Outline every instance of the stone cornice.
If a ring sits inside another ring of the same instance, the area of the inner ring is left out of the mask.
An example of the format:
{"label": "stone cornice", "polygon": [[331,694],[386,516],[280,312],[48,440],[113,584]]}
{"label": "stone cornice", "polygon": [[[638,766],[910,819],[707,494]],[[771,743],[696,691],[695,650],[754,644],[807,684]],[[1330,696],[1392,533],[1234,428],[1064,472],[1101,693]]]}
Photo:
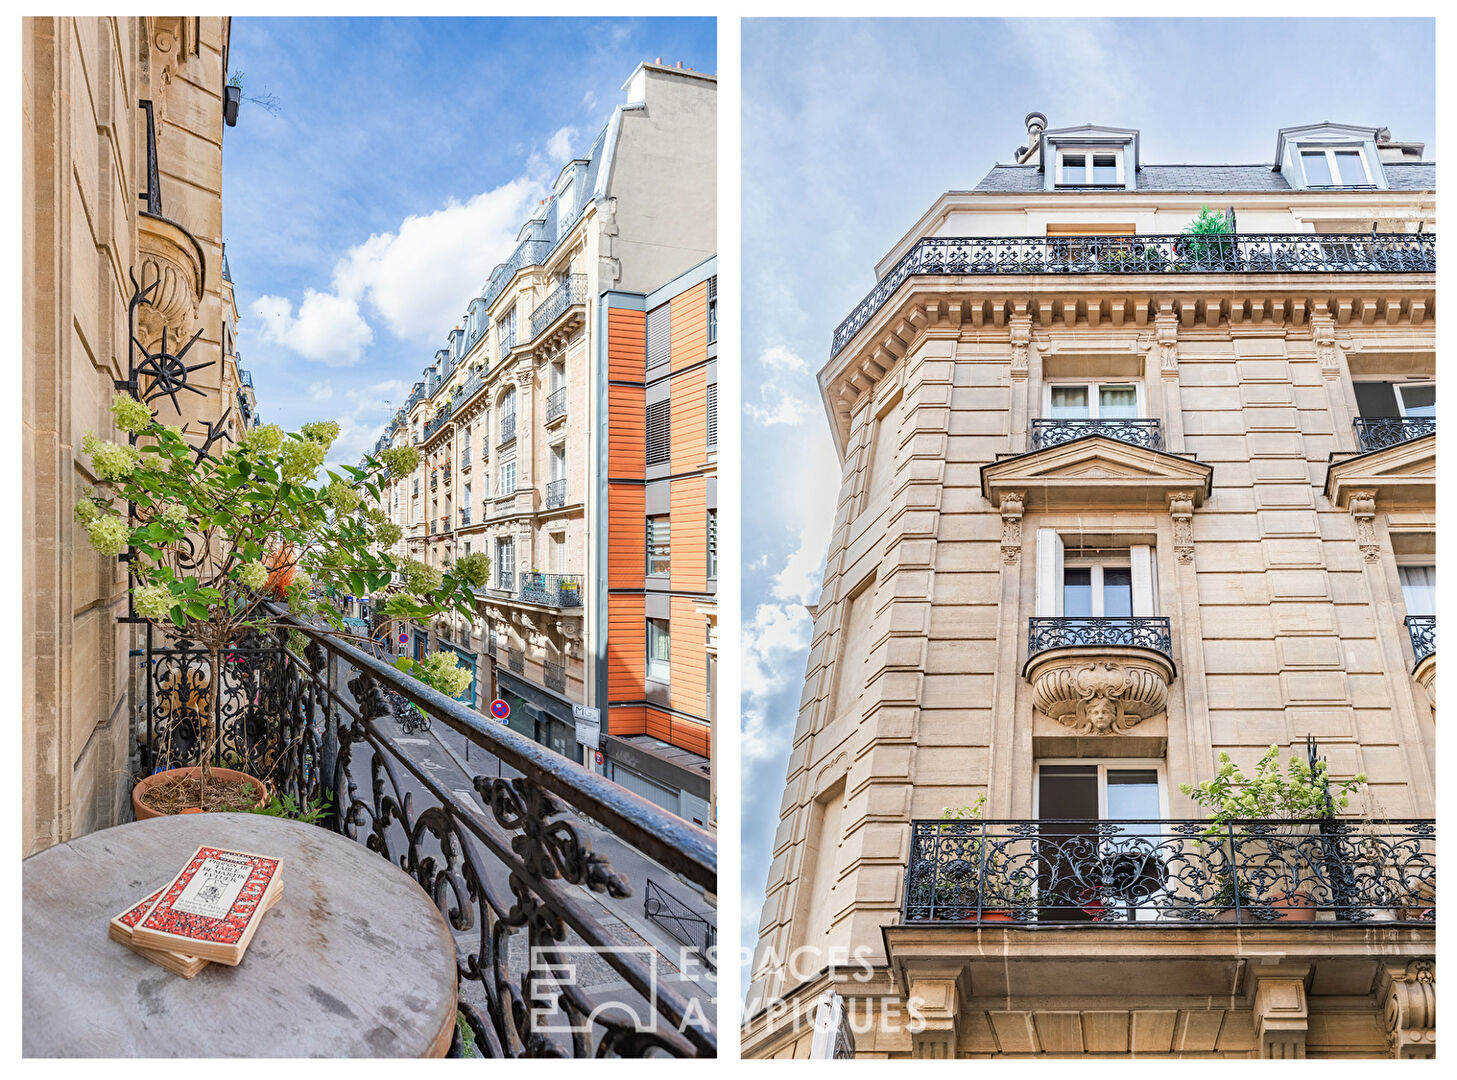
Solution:
{"label": "stone cornice", "polygon": [[851,416],[897,363],[927,337],[958,337],[990,328],[998,332],[1018,316],[1041,332],[1105,333],[1121,329],[1152,328],[1159,311],[1171,313],[1181,331],[1278,327],[1307,330],[1313,315],[1328,315],[1336,325],[1424,326],[1435,311],[1435,273],[1244,274],[1187,274],[1155,275],[910,275],[839,353],[818,370],[817,381],[839,454],[843,457]]}

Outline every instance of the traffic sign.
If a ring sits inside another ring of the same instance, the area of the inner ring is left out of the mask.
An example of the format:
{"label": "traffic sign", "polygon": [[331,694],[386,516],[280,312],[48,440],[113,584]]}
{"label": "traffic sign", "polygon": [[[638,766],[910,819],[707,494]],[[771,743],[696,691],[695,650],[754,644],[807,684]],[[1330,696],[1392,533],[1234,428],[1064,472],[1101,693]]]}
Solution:
{"label": "traffic sign", "polygon": [[603,763],[603,755],[600,750],[595,752],[595,761],[596,765],[601,766]]}
{"label": "traffic sign", "polygon": [[406,644],[409,640],[409,635],[406,633],[401,633],[398,639],[401,644]]}
{"label": "traffic sign", "polygon": [[503,700],[497,699],[492,701],[490,708],[491,715],[503,723],[505,723],[510,714],[510,706]]}

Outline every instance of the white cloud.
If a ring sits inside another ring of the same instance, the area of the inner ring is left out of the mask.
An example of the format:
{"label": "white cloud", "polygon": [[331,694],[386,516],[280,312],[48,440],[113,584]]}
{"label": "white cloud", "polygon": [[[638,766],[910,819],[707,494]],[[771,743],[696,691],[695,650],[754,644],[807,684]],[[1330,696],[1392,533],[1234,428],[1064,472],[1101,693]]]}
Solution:
{"label": "white cloud", "polygon": [[490,191],[481,193],[464,203],[452,202],[430,215],[407,217],[395,233],[376,234],[350,250],[334,269],[334,289],[342,296],[366,298],[398,338],[445,337],[489,277],[491,270],[511,253],[521,224],[544,191],[540,181],[521,177]]}
{"label": "white cloud", "polygon": [[327,380],[312,382],[308,389],[308,394],[313,401],[322,403],[331,399],[333,395],[333,384]]}
{"label": "white cloud", "polygon": [[548,155],[553,162],[562,163],[571,158],[574,150],[574,144],[578,134],[577,128],[569,125],[562,127],[555,132],[548,141],[546,149]]}
{"label": "white cloud", "polygon": [[598,99],[596,92],[589,88],[585,93],[582,100],[583,107],[589,110],[595,109]]}
{"label": "white cloud", "polygon": [[339,367],[359,362],[374,339],[374,331],[364,313],[366,307],[399,339],[442,342],[489,277],[491,270],[512,252],[521,223],[546,190],[538,173],[531,173],[461,203],[453,200],[432,214],[408,216],[394,232],[373,234],[347,251],[335,264],[329,292],[307,289],[295,315],[290,299],[266,294],[253,302],[250,309],[259,322],[261,337],[287,347],[304,358]]}
{"label": "white cloud", "polygon": [[827,439],[815,439],[805,454],[799,455],[798,495],[793,504],[801,510],[798,546],[771,580],[771,595],[780,600],[792,600],[802,604],[814,603],[818,598],[822,577],[823,564],[833,525],[840,481],[840,466]]}
{"label": "white cloud", "polygon": [[805,360],[784,345],[777,344],[764,349],[759,358],[759,364],[763,372],[759,385],[759,403],[746,402],[744,408],[749,417],[762,426],[786,425],[793,426],[802,423],[811,411],[809,400],[795,392],[795,386],[813,382],[808,377],[808,366]]}
{"label": "white cloud", "polygon": [[333,366],[347,366],[362,360],[365,348],[373,341],[373,332],[362,316],[355,300],[307,289],[295,318],[291,301],[282,297],[263,295],[253,302],[250,309],[260,324],[260,336],[286,347],[306,358]]}

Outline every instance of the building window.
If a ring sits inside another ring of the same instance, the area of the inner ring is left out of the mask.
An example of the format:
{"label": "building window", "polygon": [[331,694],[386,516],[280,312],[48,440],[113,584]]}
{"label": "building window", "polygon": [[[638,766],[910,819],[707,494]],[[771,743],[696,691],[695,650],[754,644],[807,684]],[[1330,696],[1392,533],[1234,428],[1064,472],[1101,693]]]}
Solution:
{"label": "building window", "polygon": [[707,447],[711,450],[716,449],[717,441],[718,401],[717,383],[708,385],[707,392]]}
{"label": "building window", "polygon": [[1056,182],[1060,185],[1075,186],[1121,186],[1123,182],[1120,151],[1078,151],[1074,152],[1060,152],[1058,156],[1059,175]]}
{"label": "building window", "polygon": [[514,545],[511,539],[499,539],[497,543],[497,578],[499,587],[509,589],[514,587]]}
{"label": "building window", "polygon": [[1047,388],[1047,415],[1054,419],[1132,419],[1140,416],[1138,385],[1129,383],[1053,384]]}
{"label": "building window", "polygon": [[514,493],[516,489],[516,463],[514,458],[501,463],[499,469],[499,479],[497,496],[502,497]]}
{"label": "building window", "polygon": [[1434,565],[1404,565],[1397,567],[1407,615],[1435,615],[1436,587],[1436,573]]}
{"label": "building window", "polygon": [[669,516],[664,515],[647,517],[646,526],[647,573],[650,576],[667,576],[669,572],[670,534]]}
{"label": "building window", "polygon": [[1427,382],[1358,381],[1353,384],[1359,415],[1364,418],[1408,417],[1413,418],[1436,418],[1436,394],[1435,383]]}
{"label": "building window", "polygon": [[670,680],[670,645],[669,624],[667,620],[649,618],[647,622],[647,666],[646,675],[649,680],[667,684]]}
{"label": "building window", "polygon": [[671,302],[658,306],[647,313],[645,327],[646,367],[650,369],[671,362]]}
{"label": "building window", "polygon": [[1165,816],[1161,766],[1155,765],[1112,762],[1095,764],[1038,763],[1037,817],[1044,820],[1074,821],[1095,819],[1156,822]]}
{"label": "building window", "polygon": [[669,463],[671,454],[670,431],[671,419],[671,401],[666,399],[646,405],[646,452],[645,463],[650,466]]}
{"label": "building window", "polygon": [[552,573],[567,573],[566,544],[566,537],[564,533],[552,533],[550,537],[551,547],[551,559]]}
{"label": "building window", "polygon": [[716,509],[709,509],[707,515],[707,567],[706,576],[711,579],[716,579],[717,575],[717,514]]}
{"label": "building window", "polygon": [[1308,187],[1369,186],[1373,183],[1366,168],[1363,155],[1359,149],[1315,148],[1303,148],[1299,154]]}
{"label": "building window", "polygon": [[1082,547],[1067,547],[1055,528],[1037,529],[1037,582],[1034,613],[1040,617],[1085,618],[1113,618],[1154,616],[1157,612],[1156,568],[1151,545],[1095,547],[1093,538],[1084,537]]}
{"label": "building window", "polygon": [[715,343],[717,339],[717,278],[716,274],[709,278],[708,283],[707,314],[707,343]]}
{"label": "building window", "polygon": [[552,481],[560,481],[565,479],[566,448],[563,442],[550,447],[550,477]]}

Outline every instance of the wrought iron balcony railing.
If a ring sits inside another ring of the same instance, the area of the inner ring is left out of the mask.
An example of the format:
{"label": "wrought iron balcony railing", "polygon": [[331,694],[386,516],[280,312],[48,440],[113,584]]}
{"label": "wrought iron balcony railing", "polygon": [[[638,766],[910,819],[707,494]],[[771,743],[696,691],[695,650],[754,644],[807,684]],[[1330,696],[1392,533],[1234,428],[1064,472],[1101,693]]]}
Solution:
{"label": "wrought iron balcony railing", "polygon": [[469,377],[466,382],[457,388],[450,400],[449,404],[452,411],[457,411],[469,401],[485,384],[483,376],[478,372]]}
{"label": "wrought iron balcony railing", "polygon": [[546,509],[552,509],[559,508],[565,505],[566,497],[566,479],[558,479],[548,482],[546,489]]}
{"label": "wrought iron balcony railing", "polygon": [[452,471],[451,466],[447,465],[441,469],[442,482],[446,484],[450,483],[452,476]]}
{"label": "wrought iron balcony railing", "polygon": [[502,360],[510,353],[517,343],[517,331],[514,323],[500,328],[498,347]]}
{"label": "wrought iron balcony railing", "polygon": [[1243,820],[1220,824],[1197,820],[958,820],[914,820],[901,921],[1054,925],[1220,926],[1239,923],[1270,924],[1295,921],[1435,923],[1436,914],[1435,820]]}
{"label": "wrought iron balcony railing", "polygon": [[1161,422],[1157,419],[1080,419],[1038,418],[1031,421],[1031,449],[1036,450],[1057,446],[1086,436],[1099,435],[1122,442],[1155,450],[1162,450]]}
{"label": "wrought iron balcony railing", "polygon": [[1362,417],[1353,420],[1360,450],[1364,453],[1383,449],[1436,433],[1436,417]]}
{"label": "wrought iron balcony railing", "polygon": [[566,677],[564,665],[548,660],[543,663],[544,682],[547,687],[558,692],[565,692],[566,686]]}
{"label": "wrought iron balcony railing", "polygon": [[523,601],[559,607],[580,607],[582,603],[582,574],[549,574],[534,572],[521,572],[520,597]]}
{"label": "wrought iron balcony railing", "polygon": [[499,423],[500,431],[498,445],[505,445],[516,438],[516,417],[514,413],[501,415]]}
{"label": "wrought iron balcony railing", "polygon": [[1172,658],[1170,622],[1169,617],[1032,617],[1029,622],[1029,658],[1052,649],[1094,646],[1138,647],[1152,650]]}
{"label": "wrought iron balcony railing", "polygon": [[550,422],[566,414],[566,388],[563,386],[551,392],[547,399],[546,410],[546,420]]}
{"label": "wrought iron balcony railing", "polygon": [[927,237],[912,247],[836,329],[830,355],[838,354],[908,278],[920,275],[1135,274],[1200,273],[1402,273],[1435,271],[1435,234],[1298,234],[1240,234],[1227,236],[1139,235],[1088,237]]}
{"label": "wrought iron balcony railing", "polygon": [[461,527],[466,527],[471,525],[471,510],[468,508],[464,508],[460,510]]}
{"label": "wrought iron balcony railing", "polygon": [[496,574],[496,580],[493,588],[499,591],[514,592],[515,588],[515,575],[514,571],[508,570],[498,570]]}
{"label": "wrought iron balcony railing", "polygon": [[1408,615],[1405,619],[1413,649],[1415,661],[1418,665],[1427,657],[1436,652],[1435,635],[1436,615]]}
{"label": "wrought iron balcony railing", "polygon": [[423,435],[426,439],[439,430],[450,420],[452,412],[450,402],[446,402],[431,420],[425,424]]}
{"label": "wrought iron balcony railing", "polygon": [[538,265],[550,252],[553,246],[552,242],[544,239],[530,239],[521,242],[508,260],[493,271],[486,291],[482,297],[488,307],[501,293],[518,271],[527,266]]}
{"label": "wrought iron balcony railing", "polygon": [[507,652],[507,665],[510,670],[518,674],[524,674],[524,655],[523,650],[512,647],[508,647]]}
{"label": "wrought iron balcony railing", "polygon": [[572,306],[586,303],[586,275],[571,275],[562,280],[533,311],[530,319],[531,337],[536,338]]}
{"label": "wrought iron balcony railing", "polygon": [[[641,893],[644,882],[612,868],[583,819],[706,891],[718,891],[713,837],[663,809],[396,670],[386,655],[370,655],[297,620],[289,620],[308,641],[300,653],[287,648],[287,634],[251,636],[225,653],[223,688],[211,717],[200,718],[177,688],[196,684],[208,662],[207,650],[188,641],[161,648],[161,634],[147,641],[147,746],[142,748],[144,769],[191,761],[201,721],[216,726],[219,762],[226,756],[302,807],[331,794],[321,826],[359,841],[413,877],[438,903],[454,933],[460,982],[459,1010],[479,1056],[714,1056],[717,1037],[679,983],[663,979],[635,937],[629,941],[582,888],[601,894],[609,905]],[[407,746],[391,707],[403,700],[482,751],[464,783],[446,781]],[[586,951],[603,971],[589,983],[563,980],[562,965]],[[451,1052],[459,1057],[463,1037],[455,1035]]]}

